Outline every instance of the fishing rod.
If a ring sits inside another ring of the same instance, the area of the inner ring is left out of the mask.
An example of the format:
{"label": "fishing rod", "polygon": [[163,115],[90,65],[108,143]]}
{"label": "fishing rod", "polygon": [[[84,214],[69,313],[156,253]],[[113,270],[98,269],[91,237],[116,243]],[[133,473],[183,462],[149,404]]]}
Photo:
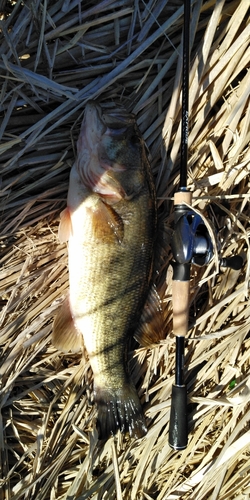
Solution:
{"label": "fishing rod", "polygon": [[[172,395],[169,428],[169,445],[176,450],[181,450],[187,448],[188,438],[187,386],[185,382],[184,369],[184,360],[185,340],[188,330],[190,292],[190,274],[191,264],[202,266],[208,264],[213,256],[213,245],[207,228],[200,215],[192,210],[192,194],[187,188],[188,140],[189,95],[190,27],[191,0],[184,0],[183,52],[182,75],[182,111],[181,134],[180,181],[179,189],[174,195],[174,230],[171,245],[173,259],[172,264],[173,268],[172,291],[173,317],[173,330],[176,340],[175,381],[172,387]],[[220,266],[238,270],[242,267],[243,261],[241,257],[237,255],[230,258],[220,260]]]}
{"label": "fishing rod", "polygon": [[183,54],[182,69],[182,106],[181,139],[180,180],[180,185],[179,189],[174,196],[174,222],[175,226],[171,244],[174,261],[172,263],[173,268],[172,291],[173,315],[173,332],[176,338],[175,380],[175,384],[172,387],[172,396],[169,429],[169,443],[172,448],[177,449],[186,449],[188,438],[187,405],[187,389],[184,377],[184,357],[185,339],[188,329],[189,305],[190,275],[190,267],[191,263],[189,247],[189,222],[187,218],[189,210],[186,204],[191,205],[192,201],[192,194],[187,189],[188,138],[189,100],[189,69],[190,49],[189,44],[190,4],[190,0],[184,0]]}

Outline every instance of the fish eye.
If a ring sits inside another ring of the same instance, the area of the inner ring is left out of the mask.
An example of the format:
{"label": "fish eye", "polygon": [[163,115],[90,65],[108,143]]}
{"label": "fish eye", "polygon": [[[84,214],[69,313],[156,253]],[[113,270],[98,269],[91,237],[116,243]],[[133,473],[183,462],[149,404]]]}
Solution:
{"label": "fish eye", "polygon": [[138,135],[134,134],[130,137],[130,141],[133,146],[139,146],[141,143],[140,137]]}

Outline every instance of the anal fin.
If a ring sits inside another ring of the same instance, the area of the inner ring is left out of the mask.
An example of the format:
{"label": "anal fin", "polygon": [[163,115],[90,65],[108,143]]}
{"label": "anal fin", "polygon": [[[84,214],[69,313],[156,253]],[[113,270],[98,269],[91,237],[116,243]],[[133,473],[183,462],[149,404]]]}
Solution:
{"label": "anal fin", "polygon": [[149,293],[141,315],[139,325],[136,330],[134,336],[138,343],[144,347],[151,347],[157,344],[165,338],[164,317],[161,300],[155,285],[152,285],[149,291]]}
{"label": "anal fin", "polygon": [[52,342],[55,347],[63,352],[76,352],[80,351],[83,347],[83,339],[81,334],[77,330],[74,324],[70,309],[69,300],[70,299],[66,298],[59,310],[55,318],[53,326],[52,337]]}

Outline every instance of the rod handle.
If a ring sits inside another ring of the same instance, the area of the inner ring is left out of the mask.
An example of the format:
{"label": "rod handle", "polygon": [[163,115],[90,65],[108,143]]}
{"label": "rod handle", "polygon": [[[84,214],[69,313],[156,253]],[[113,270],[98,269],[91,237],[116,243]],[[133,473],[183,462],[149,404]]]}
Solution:
{"label": "rod handle", "polygon": [[190,295],[189,297],[190,289],[190,281],[180,281],[173,279],[172,284],[172,291],[173,313],[173,333],[177,336],[181,336],[185,337],[187,333],[188,329],[189,311],[189,307]]}
{"label": "rod handle", "polygon": [[186,385],[172,385],[172,396],[170,417],[169,430],[169,443],[170,447],[176,450],[182,450],[187,447],[188,439],[188,433],[187,410],[187,389]]}
{"label": "rod handle", "polygon": [[179,191],[175,192],[174,197],[174,206],[181,205],[184,203],[186,203],[190,205],[192,204],[192,192],[183,190],[185,191]]}

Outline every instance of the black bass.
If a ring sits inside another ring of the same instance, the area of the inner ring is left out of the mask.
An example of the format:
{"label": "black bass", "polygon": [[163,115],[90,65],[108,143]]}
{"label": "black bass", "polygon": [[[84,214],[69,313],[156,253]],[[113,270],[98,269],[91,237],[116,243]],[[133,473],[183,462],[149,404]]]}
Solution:
{"label": "black bass", "polygon": [[68,194],[67,207],[61,215],[59,237],[61,241],[68,241],[70,296],[63,304],[55,320],[53,330],[53,343],[59,350],[76,352],[81,348],[83,340],[88,353],[94,377],[94,398],[97,405],[97,424],[100,438],[106,438],[120,430],[136,437],[142,437],[146,432],[146,425],[138,395],[127,371],[127,343],[129,336],[133,335],[149,291],[156,229],[156,202],[154,185],[144,142],[137,126],[134,115],[120,109],[103,109],[96,103],[91,101],[86,106],[85,114],[77,144],[77,159],[71,170]]}

